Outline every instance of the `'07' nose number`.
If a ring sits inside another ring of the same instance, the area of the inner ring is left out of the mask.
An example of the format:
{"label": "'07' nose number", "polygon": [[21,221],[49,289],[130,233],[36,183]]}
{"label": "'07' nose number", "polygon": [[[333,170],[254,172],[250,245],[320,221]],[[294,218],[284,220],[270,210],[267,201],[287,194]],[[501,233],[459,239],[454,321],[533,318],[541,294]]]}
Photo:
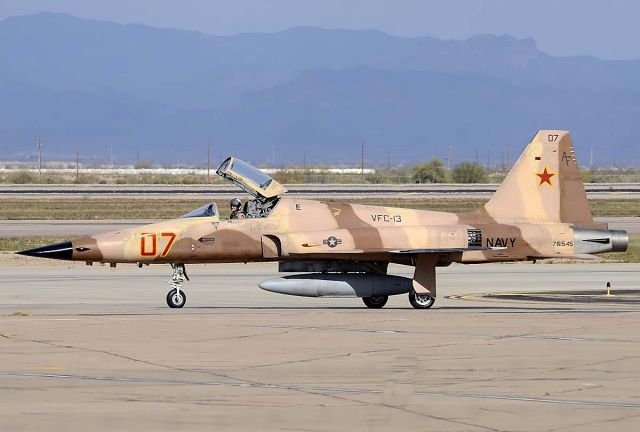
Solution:
{"label": "'07' nose number", "polygon": [[160,233],[140,233],[140,255],[145,257],[156,256],[157,254],[159,241],[158,237],[160,237],[160,242],[164,244],[160,257],[166,257],[170,251],[175,241],[176,234],[172,232],[164,232]]}

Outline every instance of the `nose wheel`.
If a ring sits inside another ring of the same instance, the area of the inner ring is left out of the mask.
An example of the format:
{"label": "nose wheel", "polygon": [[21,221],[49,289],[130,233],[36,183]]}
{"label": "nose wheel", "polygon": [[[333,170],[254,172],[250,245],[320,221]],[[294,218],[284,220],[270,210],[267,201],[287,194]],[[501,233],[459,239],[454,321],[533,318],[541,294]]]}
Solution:
{"label": "nose wheel", "polygon": [[172,288],[168,293],[166,297],[167,304],[171,308],[182,308],[186,302],[186,294],[182,289],[182,285],[184,282],[189,280],[184,264],[180,263],[172,263],[171,266],[173,271],[172,278],[167,282]]}
{"label": "nose wheel", "polygon": [[186,302],[186,295],[183,291],[179,291],[176,289],[171,289],[167,295],[166,299],[167,303],[170,308],[182,308]]}

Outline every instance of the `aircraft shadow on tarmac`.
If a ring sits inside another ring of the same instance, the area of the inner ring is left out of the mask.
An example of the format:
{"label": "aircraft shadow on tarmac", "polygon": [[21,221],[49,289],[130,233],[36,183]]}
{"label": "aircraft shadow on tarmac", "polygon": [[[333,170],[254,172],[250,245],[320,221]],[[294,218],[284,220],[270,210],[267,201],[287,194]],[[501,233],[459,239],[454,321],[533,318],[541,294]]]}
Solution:
{"label": "aircraft shadow on tarmac", "polygon": [[[517,306],[482,306],[471,305],[467,306],[444,306],[432,308],[428,313],[437,313],[437,311],[452,311],[459,310],[480,311],[490,313],[599,313],[604,313],[634,312],[637,310],[623,309],[596,309],[592,308],[584,310],[564,307],[545,307],[541,306],[537,307]],[[211,310],[232,310],[236,311],[240,310],[255,311],[276,311],[280,310],[293,311],[360,311],[364,313],[370,313],[370,310],[357,306],[323,306],[319,307],[309,306],[191,306],[186,310],[196,310],[200,311]],[[414,315],[413,309],[405,307],[386,307],[379,312],[386,310],[397,311],[407,311]]]}

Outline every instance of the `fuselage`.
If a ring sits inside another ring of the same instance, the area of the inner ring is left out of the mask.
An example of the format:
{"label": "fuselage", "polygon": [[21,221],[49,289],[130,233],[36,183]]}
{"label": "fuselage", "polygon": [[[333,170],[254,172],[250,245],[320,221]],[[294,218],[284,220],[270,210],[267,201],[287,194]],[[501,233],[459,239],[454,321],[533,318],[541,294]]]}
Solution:
{"label": "fuselage", "polygon": [[[537,223],[533,221],[498,221],[489,217],[482,211],[461,214],[365,205],[357,205],[290,198],[283,197],[268,217],[227,220],[220,220],[217,216],[181,218],[73,240],[70,259],[80,261],[114,263],[206,263],[305,260],[346,260],[395,262],[410,264],[407,258],[393,252],[397,250],[416,249],[467,249],[457,254],[447,254],[447,260],[465,263],[476,263],[570,256],[591,252],[582,246],[583,241],[573,225],[560,223]],[[596,237],[601,238],[606,234],[602,226],[583,227],[594,232]],[[611,251],[615,249],[613,237],[609,243]],[[485,250],[468,250],[476,247]]]}

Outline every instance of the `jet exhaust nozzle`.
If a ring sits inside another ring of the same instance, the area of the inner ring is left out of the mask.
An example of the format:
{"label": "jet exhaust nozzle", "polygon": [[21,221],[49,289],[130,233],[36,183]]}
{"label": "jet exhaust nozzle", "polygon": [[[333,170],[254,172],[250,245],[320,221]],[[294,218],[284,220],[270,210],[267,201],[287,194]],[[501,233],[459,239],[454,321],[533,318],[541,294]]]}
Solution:
{"label": "jet exhaust nozzle", "polygon": [[576,253],[583,254],[591,254],[611,252],[626,252],[628,247],[629,240],[627,232],[623,230],[610,230],[583,228],[574,228],[574,248]]}
{"label": "jet exhaust nozzle", "polygon": [[71,240],[59,243],[53,244],[17,252],[17,254],[28,256],[43,258],[47,258],[63,260],[72,260],[73,248]]}
{"label": "jet exhaust nozzle", "polygon": [[366,297],[386,295],[392,295],[408,293],[412,287],[412,279],[398,276],[366,273],[353,273],[349,274],[335,273],[311,273],[285,276],[266,280],[257,284],[260,288],[267,291],[289,295],[312,297]]}

